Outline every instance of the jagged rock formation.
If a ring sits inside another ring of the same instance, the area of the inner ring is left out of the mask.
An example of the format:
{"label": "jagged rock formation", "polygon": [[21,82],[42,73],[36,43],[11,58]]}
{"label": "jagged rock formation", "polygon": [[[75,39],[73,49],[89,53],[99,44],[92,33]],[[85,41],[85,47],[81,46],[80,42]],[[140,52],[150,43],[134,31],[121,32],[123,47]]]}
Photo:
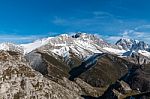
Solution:
{"label": "jagged rock formation", "polygon": [[123,38],[119,40],[116,42],[116,45],[118,45],[124,49],[127,50],[135,50],[133,51],[144,50],[149,51],[150,48],[148,44],[147,44],[143,41],[134,40],[130,39]]}

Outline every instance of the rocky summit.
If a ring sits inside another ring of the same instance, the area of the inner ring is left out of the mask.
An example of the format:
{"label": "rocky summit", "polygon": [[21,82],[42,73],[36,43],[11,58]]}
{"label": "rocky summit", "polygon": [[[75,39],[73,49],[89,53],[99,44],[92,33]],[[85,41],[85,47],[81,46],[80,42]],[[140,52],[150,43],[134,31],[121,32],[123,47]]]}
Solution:
{"label": "rocky summit", "polygon": [[149,45],[142,41],[126,39],[121,39],[115,44],[111,44],[102,39],[96,35],[85,33],[76,33],[72,35],[64,34],[54,37],[43,38],[32,43],[18,45],[10,43],[1,43],[0,46],[0,99],[150,99],[150,54]]}

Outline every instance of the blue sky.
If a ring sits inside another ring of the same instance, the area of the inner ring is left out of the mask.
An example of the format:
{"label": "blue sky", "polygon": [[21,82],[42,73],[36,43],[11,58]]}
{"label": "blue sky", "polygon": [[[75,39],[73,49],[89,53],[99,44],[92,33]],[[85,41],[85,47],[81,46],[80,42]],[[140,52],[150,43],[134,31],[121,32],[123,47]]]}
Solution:
{"label": "blue sky", "polygon": [[101,37],[110,42],[114,42],[122,37],[143,40],[149,43],[150,41],[150,0],[0,0],[0,42],[9,42],[22,43],[31,42],[36,39],[45,37],[58,35],[62,33],[73,32],[85,32],[99,34]]}

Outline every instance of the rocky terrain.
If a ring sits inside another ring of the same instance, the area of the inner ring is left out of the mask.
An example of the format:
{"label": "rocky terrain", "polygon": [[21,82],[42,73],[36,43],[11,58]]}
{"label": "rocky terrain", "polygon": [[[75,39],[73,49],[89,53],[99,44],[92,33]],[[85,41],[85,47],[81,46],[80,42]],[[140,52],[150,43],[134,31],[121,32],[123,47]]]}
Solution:
{"label": "rocky terrain", "polygon": [[0,73],[1,80],[0,81],[0,99],[64,99],[122,99],[124,98],[131,99],[132,97],[138,99],[149,99],[150,83],[150,79],[149,75],[150,69],[150,58],[149,45],[141,41],[125,39],[121,39],[115,44],[110,44],[96,35],[83,33],[79,33],[72,35],[64,34],[59,36],[46,38],[33,42],[33,43],[17,45],[9,43],[4,43],[0,44],[0,64],[1,68]]}
{"label": "rocky terrain", "polygon": [[[1,68],[0,73],[0,98],[3,99],[70,99],[68,98],[77,99],[81,99],[81,97],[77,92],[79,90],[75,89],[73,90],[78,90],[76,91],[70,90],[55,82],[44,77],[43,76],[43,75],[38,72],[37,72],[31,68],[24,58],[20,54],[13,52],[0,51],[0,64]],[[71,85],[70,85],[70,86],[74,87]]]}

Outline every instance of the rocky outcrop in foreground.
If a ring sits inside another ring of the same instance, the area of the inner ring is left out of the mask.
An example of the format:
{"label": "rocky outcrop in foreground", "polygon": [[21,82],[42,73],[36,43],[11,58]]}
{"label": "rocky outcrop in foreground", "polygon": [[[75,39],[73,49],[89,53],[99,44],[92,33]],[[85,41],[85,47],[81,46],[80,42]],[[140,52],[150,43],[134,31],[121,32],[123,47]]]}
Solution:
{"label": "rocky outcrop in foreground", "polygon": [[[43,75],[38,72],[37,72],[31,68],[23,57],[19,53],[13,52],[0,51],[0,91],[0,99],[81,99],[81,97],[77,92],[73,90],[69,90],[69,89],[62,86],[63,85],[58,84],[53,81],[49,80],[48,79],[43,77]],[[70,86],[68,85],[68,87],[72,87]]]}

